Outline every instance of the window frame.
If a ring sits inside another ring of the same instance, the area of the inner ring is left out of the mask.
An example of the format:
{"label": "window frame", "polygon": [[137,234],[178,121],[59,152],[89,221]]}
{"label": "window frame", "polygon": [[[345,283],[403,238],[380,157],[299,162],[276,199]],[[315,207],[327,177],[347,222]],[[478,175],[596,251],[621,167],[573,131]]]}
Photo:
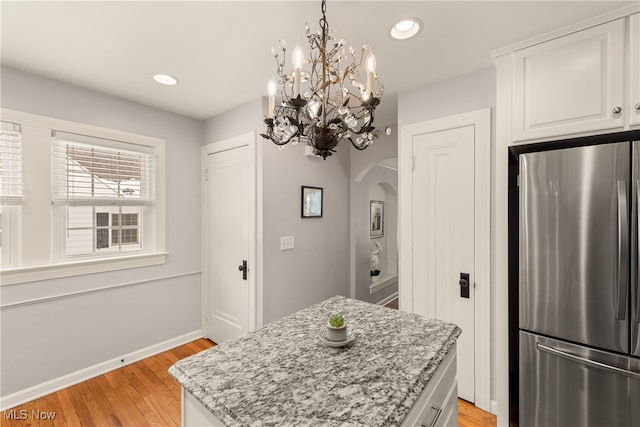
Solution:
{"label": "window frame", "polygon": [[1,249],[0,271],[10,268],[14,268],[20,264],[20,229],[21,205],[13,204],[0,204],[0,229]]}
{"label": "window frame", "polygon": [[15,161],[9,169],[14,172],[18,169],[20,177],[19,186],[21,187],[19,191],[8,191],[12,194],[3,194],[4,192],[0,189],[0,269],[12,268],[20,265],[20,220],[22,208],[22,202],[24,195],[24,186],[22,176],[23,172],[22,163],[22,131],[20,123],[11,120],[7,120],[2,115],[2,121],[8,125],[13,125],[13,131],[19,133],[18,150],[20,154],[20,158],[17,162],[17,167],[15,167]]}
{"label": "window frame", "polygon": [[[23,167],[31,173],[24,176],[25,194],[21,218],[22,234],[19,239],[20,243],[20,265],[2,266],[0,270],[2,277],[0,286],[5,285],[146,266],[165,264],[167,252],[165,248],[166,230],[165,220],[166,216],[166,143],[163,139],[12,110],[1,108],[0,113],[1,120],[21,123],[23,134]],[[51,135],[54,130],[149,147],[156,157],[155,203],[153,209],[153,219],[149,229],[144,231],[150,249],[140,252],[118,252],[108,256],[71,258],[60,256],[60,233],[56,231],[60,218],[52,204],[53,190],[52,166],[53,146]]]}
{"label": "window frame", "polygon": [[[156,155],[153,149],[137,142],[132,143],[55,130],[51,139],[52,158],[51,163],[53,192],[52,196],[54,225],[58,233],[54,254],[55,260],[63,261],[117,256],[135,253],[145,253],[153,250],[153,227],[155,216]],[[114,212],[121,214],[131,213],[133,208],[142,223],[137,228],[145,228],[137,245],[111,245],[112,227],[107,223],[109,242],[105,247],[97,247],[98,226],[96,222],[99,211],[109,213],[109,223]],[[126,187],[136,187],[135,181],[130,181],[131,173],[138,178],[137,183],[138,191],[132,191],[132,196],[122,196],[121,183]],[[146,232],[147,226],[152,232]]]}

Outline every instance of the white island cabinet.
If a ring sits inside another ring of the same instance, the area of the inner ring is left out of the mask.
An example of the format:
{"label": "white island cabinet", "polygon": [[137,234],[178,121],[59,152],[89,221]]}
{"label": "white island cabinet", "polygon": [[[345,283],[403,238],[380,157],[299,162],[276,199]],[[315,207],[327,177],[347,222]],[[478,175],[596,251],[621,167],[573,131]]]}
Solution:
{"label": "white island cabinet", "polygon": [[[251,425],[274,426],[457,426],[456,339],[462,331],[452,324],[342,297],[335,297],[271,323],[256,331],[217,346],[180,361],[170,368],[170,373],[182,386],[183,426],[244,426]],[[328,347],[317,337],[329,314],[342,313],[355,338],[343,347]]]}

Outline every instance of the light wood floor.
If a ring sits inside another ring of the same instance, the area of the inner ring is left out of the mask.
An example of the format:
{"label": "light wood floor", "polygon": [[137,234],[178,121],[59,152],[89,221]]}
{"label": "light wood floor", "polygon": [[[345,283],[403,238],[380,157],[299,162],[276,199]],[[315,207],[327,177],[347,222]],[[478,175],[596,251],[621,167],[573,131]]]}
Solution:
{"label": "light wood floor", "polygon": [[[195,341],[113,371],[3,412],[0,419],[0,427],[54,426],[85,427],[89,426],[140,427],[179,427],[181,410],[180,393],[180,386],[167,372],[168,368],[179,360],[215,345],[210,340],[200,339]],[[496,427],[496,416],[483,412],[467,402],[459,400],[459,427]],[[55,419],[46,419],[49,413],[55,413]],[[13,417],[26,419],[7,419]]]}

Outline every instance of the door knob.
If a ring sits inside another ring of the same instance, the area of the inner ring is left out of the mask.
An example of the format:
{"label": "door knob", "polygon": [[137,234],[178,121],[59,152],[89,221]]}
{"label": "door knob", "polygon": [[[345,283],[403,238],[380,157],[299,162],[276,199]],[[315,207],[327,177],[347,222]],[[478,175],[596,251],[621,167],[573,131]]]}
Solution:
{"label": "door knob", "polygon": [[622,112],[622,108],[618,106],[612,109],[612,113],[615,114],[620,114]]}
{"label": "door knob", "polygon": [[638,104],[635,104],[635,109],[636,111],[640,111],[640,103],[636,103]]}

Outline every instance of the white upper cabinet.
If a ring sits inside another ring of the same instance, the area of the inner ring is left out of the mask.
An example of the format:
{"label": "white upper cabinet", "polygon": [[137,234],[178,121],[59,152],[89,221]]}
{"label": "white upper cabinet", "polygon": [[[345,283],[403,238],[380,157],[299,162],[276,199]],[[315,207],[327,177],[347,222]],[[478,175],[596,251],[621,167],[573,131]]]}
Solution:
{"label": "white upper cabinet", "polygon": [[[622,18],[515,51],[513,55],[513,99],[512,136],[514,141],[520,141],[586,133],[610,129],[623,129],[628,116],[625,93],[626,35],[624,18]],[[636,60],[635,94],[638,95],[638,65]]]}
{"label": "white upper cabinet", "polygon": [[630,50],[629,55],[629,82],[630,86],[629,97],[627,105],[627,109],[629,120],[629,124],[635,128],[640,125],[640,13],[630,16],[629,41]]}

